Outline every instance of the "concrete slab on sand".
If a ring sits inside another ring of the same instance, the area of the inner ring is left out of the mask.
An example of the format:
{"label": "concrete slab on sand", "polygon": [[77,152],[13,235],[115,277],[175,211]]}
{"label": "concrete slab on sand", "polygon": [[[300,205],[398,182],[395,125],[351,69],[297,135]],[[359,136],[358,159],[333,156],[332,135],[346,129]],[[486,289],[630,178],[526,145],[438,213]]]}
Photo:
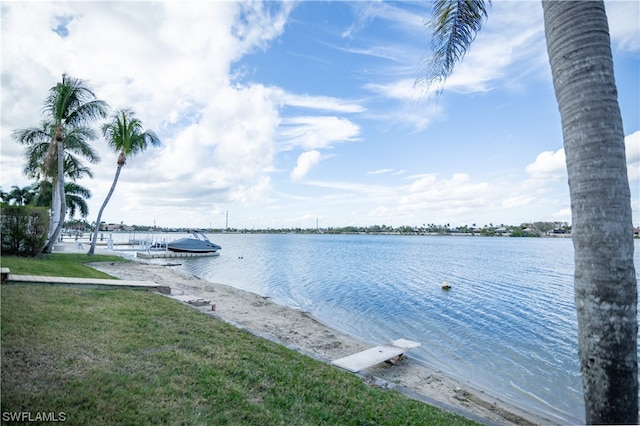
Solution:
{"label": "concrete slab on sand", "polygon": [[114,289],[126,289],[156,291],[166,295],[171,293],[170,287],[162,286],[150,281],[136,281],[112,279],[83,278],[69,277],[56,277],[28,275],[19,275],[8,273],[7,280],[2,282],[7,285],[14,284],[56,285],[83,288]]}
{"label": "concrete slab on sand", "polygon": [[355,373],[383,362],[391,359],[421,345],[420,343],[404,339],[398,339],[387,345],[377,346],[355,354],[332,361],[331,364]]}

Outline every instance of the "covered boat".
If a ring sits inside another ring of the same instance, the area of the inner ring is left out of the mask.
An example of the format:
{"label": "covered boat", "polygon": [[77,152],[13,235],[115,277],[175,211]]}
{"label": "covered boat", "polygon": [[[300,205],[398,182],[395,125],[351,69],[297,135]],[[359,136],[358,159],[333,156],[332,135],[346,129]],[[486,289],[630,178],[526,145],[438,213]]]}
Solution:
{"label": "covered boat", "polygon": [[212,253],[221,250],[220,246],[211,242],[202,231],[192,231],[193,238],[182,238],[168,243],[166,248],[170,251],[177,252],[206,253]]}

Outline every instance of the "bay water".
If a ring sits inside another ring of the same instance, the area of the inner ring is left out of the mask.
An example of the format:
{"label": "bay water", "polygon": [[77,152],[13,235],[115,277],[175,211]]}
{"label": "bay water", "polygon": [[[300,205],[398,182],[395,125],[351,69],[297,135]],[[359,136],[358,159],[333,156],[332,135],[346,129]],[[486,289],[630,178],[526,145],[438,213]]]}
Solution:
{"label": "bay water", "polygon": [[[507,238],[495,237],[296,234],[214,234],[209,237],[223,248],[220,256],[179,260],[184,270],[213,283],[222,283],[268,297],[276,303],[308,312],[323,323],[377,345],[402,337],[419,342],[423,345],[411,351],[410,357],[504,401],[561,423],[583,423],[584,415],[577,344],[577,326],[573,288],[573,247],[570,238]],[[640,244],[635,240],[636,271],[640,271]],[[452,286],[448,291],[441,289],[445,280]]]}

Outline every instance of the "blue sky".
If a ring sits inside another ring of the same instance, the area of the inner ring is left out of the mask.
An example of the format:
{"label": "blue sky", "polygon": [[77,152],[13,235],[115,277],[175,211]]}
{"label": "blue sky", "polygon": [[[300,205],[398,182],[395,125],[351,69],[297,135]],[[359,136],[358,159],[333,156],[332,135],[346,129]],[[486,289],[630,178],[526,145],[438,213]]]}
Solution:
{"label": "blue sky", "polygon": [[[416,80],[421,76],[421,62],[429,53],[429,2],[168,2],[2,2],[2,81],[1,182],[3,190],[30,183],[21,171],[24,166],[23,148],[10,139],[12,130],[38,125],[45,95],[64,72],[87,81],[97,96],[115,108],[127,106],[162,139],[162,145],[131,159],[123,170],[116,191],[103,216],[106,222],[194,227],[225,227],[225,212],[229,212],[229,226],[243,228],[330,227],[354,225],[515,224],[531,221],[571,221],[560,122],[546,54],[541,5],[538,1],[493,1],[488,20],[467,56],[448,81],[442,95],[435,101]],[[640,225],[640,27],[640,2],[608,0],[607,7],[624,128],[635,225]],[[78,182],[92,191],[88,221],[93,221],[114,177],[116,157],[101,138],[93,142],[103,161],[92,167],[95,177]]]}

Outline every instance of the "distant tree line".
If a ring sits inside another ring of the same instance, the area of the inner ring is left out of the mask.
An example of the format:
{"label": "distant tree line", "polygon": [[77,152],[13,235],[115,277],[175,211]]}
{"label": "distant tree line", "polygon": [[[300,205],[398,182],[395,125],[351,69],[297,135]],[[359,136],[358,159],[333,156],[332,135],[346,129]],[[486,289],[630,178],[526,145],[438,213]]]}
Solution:
{"label": "distant tree line", "polygon": [[[548,235],[562,235],[571,233],[571,226],[566,222],[549,222],[539,221],[517,225],[495,225],[491,223],[480,227],[475,224],[453,227],[449,225],[424,224],[420,226],[409,226],[405,225],[396,227],[387,225],[303,228],[299,227],[254,229],[240,228],[204,228],[204,231],[211,233],[244,233],[287,234],[293,233],[302,234],[369,234],[392,235],[463,235],[486,236],[537,237]],[[193,228],[185,227],[160,227],[148,225],[141,225],[107,224],[102,221],[99,231],[145,232],[188,232]],[[65,228],[77,230],[84,232],[95,232],[95,226],[84,220],[75,219],[65,222]]]}

